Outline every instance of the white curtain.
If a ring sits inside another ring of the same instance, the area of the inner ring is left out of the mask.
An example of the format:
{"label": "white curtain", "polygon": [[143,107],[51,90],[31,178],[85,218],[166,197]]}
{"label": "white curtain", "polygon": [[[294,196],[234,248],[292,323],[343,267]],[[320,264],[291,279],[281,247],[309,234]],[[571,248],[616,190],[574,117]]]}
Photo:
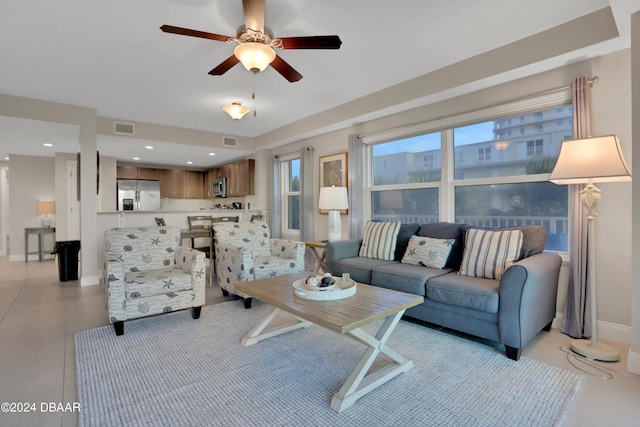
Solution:
{"label": "white curtain", "polygon": [[280,174],[281,166],[279,156],[273,156],[273,182],[271,204],[270,226],[271,232],[271,236],[275,238],[280,238],[281,234],[281,223],[282,219],[280,202],[282,196],[281,192],[280,179],[281,179]]}
{"label": "white curtain", "polygon": [[300,153],[300,241],[310,241],[314,240],[314,187],[313,183],[314,171],[314,147],[302,147]]}
{"label": "white curtain", "polygon": [[[569,249],[571,256],[571,270],[569,280],[568,294],[562,326],[562,332],[576,338],[590,337],[591,333],[590,317],[588,313],[590,302],[587,275],[588,270],[587,259],[587,221],[584,208],[580,199],[580,191],[584,185],[569,185],[569,215],[573,226],[569,243]],[[575,79],[573,85],[573,139],[591,137],[591,83],[588,77],[582,76]]]}
{"label": "white curtain", "polygon": [[357,239],[363,237],[363,225],[364,217],[363,202],[364,194],[364,171],[366,148],[361,139],[355,134],[349,135],[348,150],[348,180],[349,190],[348,194],[349,198],[350,238]]}

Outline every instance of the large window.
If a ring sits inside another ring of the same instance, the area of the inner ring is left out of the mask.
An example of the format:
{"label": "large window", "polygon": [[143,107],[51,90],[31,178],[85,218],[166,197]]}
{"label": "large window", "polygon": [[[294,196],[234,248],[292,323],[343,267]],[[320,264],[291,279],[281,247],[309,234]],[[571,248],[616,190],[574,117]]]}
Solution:
{"label": "large window", "polygon": [[284,159],[281,162],[281,169],[283,188],[282,194],[283,232],[298,232],[300,228],[300,157]]}
{"label": "large window", "polygon": [[481,119],[458,126],[452,121],[450,128],[422,135],[373,144],[371,148],[371,217],[375,219],[415,222],[453,221],[485,226],[499,227],[540,224],[548,231],[547,250],[567,251],[568,213],[568,200],[567,187],[550,183],[547,179],[556,162],[562,141],[572,137],[572,106],[565,100],[562,104],[548,105],[532,111],[522,107],[510,115],[503,111],[501,117]]}

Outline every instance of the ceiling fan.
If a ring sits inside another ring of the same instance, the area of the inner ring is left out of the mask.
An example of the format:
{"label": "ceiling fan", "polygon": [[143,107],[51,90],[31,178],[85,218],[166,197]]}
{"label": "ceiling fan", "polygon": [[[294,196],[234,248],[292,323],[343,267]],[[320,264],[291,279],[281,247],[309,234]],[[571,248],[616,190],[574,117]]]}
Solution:
{"label": "ceiling fan", "polygon": [[234,54],[210,71],[209,75],[223,75],[240,61],[249,71],[256,73],[262,71],[270,65],[291,83],[301,80],[302,75],[276,54],[274,49],[339,49],[342,43],[338,35],[274,38],[272,30],[264,25],[265,9],[265,0],[243,0],[243,5],[245,24],[239,27],[235,38],[216,34],[167,25],[159,27],[164,32],[208,39],[230,43],[237,43]]}

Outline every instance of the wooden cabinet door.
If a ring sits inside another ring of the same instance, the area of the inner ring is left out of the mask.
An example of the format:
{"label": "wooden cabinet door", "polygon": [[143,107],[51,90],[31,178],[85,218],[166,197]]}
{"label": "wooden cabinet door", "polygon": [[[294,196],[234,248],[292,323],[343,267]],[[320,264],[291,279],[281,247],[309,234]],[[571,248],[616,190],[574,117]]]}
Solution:
{"label": "wooden cabinet door", "polygon": [[161,198],[174,198],[173,189],[173,170],[169,169],[160,169],[159,172],[160,188],[160,192]]}
{"label": "wooden cabinet door", "polygon": [[136,167],[124,166],[117,166],[117,173],[116,175],[117,179],[137,179],[137,169]]}
{"label": "wooden cabinet door", "polygon": [[137,179],[144,180],[159,180],[159,173],[158,169],[152,168],[136,168],[137,170]]}
{"label": "wooden cabinet door", "polygon": [[186,171],[186,198],[193,199],[204,199],[204,173],[197,171]]}
{"label": "wooden cabinet door", "polygon": [[254,195],[254,184],[255,164],[253,159],[247,159],[249,160],[244,160],[237,163],[236,170],[237,181],[236,182],[236,195],[239,196]]}
{"label": "wooden cabinet door", "polygon": [[187,171],[183,170],[173,170],[173,186],[172,184],[173,192],[173,198],[180,198],[182,199],[187,198]]}

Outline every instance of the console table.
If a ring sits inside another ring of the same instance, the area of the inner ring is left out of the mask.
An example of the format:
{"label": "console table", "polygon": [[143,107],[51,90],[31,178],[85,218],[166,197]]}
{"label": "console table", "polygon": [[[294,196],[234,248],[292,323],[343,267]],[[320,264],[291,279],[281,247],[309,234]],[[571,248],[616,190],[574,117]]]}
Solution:
{"label": "console table", "polygon": [[[50,233],[55,235],[55,227],[35,227],[31,228],[25,228],[25,262],[28,262],[28,255],[31,253],[39,253],[39,261],[43,261],[44,251],[43,252],[44,235]],[[29,252],[29,234],[38,234],[38,252]]]}

